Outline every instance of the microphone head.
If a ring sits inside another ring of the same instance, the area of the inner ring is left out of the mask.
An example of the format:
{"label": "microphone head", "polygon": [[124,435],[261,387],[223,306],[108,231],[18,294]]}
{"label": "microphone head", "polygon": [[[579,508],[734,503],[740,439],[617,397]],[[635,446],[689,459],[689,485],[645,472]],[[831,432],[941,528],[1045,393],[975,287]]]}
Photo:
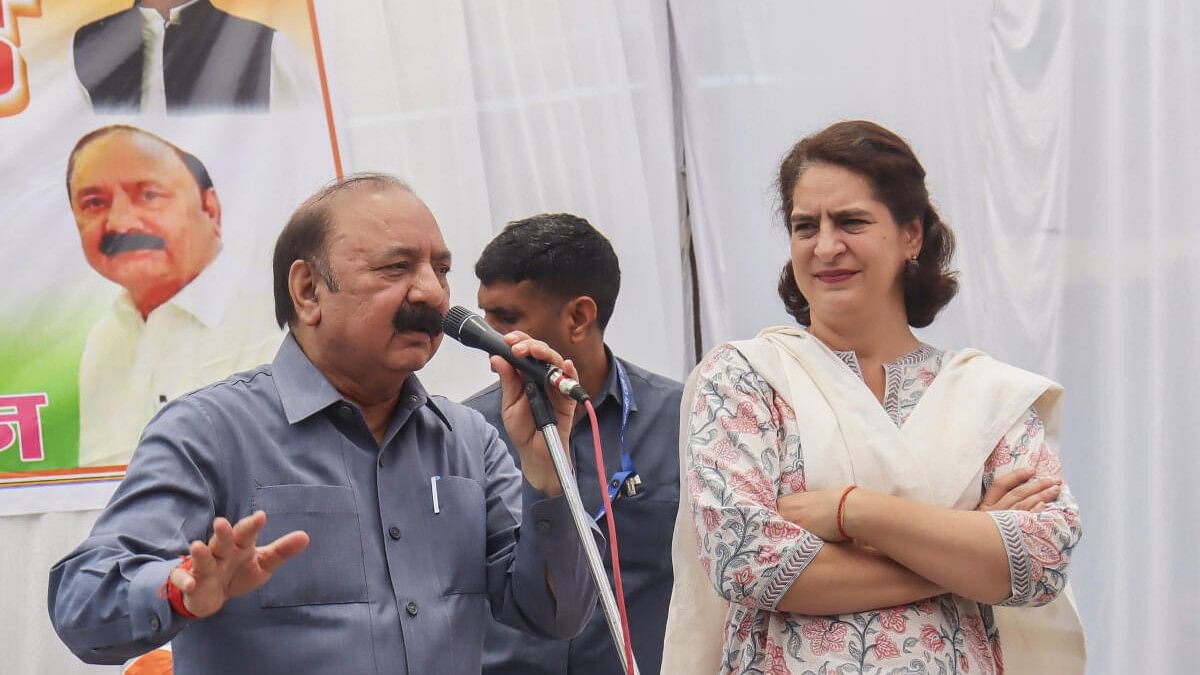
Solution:
{"label": "microphone head", "polygon": [[461,306],[453,306],[447,313],[443,319],[442,325],[444,333],[454,339],[461,341],[461,332],[463,327],[474,315],[472,312]]}

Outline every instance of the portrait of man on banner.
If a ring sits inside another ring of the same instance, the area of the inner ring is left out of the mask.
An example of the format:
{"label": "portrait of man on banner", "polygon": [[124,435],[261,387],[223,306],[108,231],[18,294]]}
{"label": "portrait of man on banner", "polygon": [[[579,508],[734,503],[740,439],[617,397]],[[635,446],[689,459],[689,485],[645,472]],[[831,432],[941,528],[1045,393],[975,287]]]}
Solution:
{"label": "portrait of man on banner", "polygon": [[76,144],[67,161],[66,183],[84,257],[96,272],[122,288],[114,303],[89,332],[79,367],[80,407],[80,466],[127,464],[142,428],[166,401],[237,372],[270,361],[279,345],[282,333],[269,319],[270,298],[244,291],[237,263],[222,251],[222,210],[218,192],[202,160],[169,141],[135,126],[111,125],[87,133]]}
{"label": "portrait of man on banner", "polygon": [[78,27],[72,42],[71,65],[95,112],[173,113],[221,110],[252,112],[293,110],[319,104],[319,91],[314,64],[302,56],[283,33],[265,24],[229,13],[208,0],[139,0],[127,8]]}

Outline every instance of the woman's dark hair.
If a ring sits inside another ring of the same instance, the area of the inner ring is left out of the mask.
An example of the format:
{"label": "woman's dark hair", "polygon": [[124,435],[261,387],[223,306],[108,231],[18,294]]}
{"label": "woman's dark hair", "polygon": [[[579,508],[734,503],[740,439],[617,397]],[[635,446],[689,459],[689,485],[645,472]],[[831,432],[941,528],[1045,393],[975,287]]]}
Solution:
{"label": "woman's dark hair", "polygon": [[[870,184],[874,197],[888,208],[892,217],[899,226],[920,219],[923,233],[923,242],[915,268],[909,264],[903,277],[905,307],[909,325],[918,328],[928,326],[939,312],[957,293],[957,273],[949,268],[955,245],[953,233],[940,217],[931,203],[924,180],[926,172],[907,143],[888,129],[869,121],[842,121],[802,139],[791,148],[780,164],[777,184],[780,200],[780,214],[784,228],[790,232],[790,217],[793,207],[793,191],[800,176],[813,165],[824,164],[838,166],[864,177]],[[788,312],[802,325],[810,325],[809,303],[799,291],[790,260],[782,270],[777,290]]]}

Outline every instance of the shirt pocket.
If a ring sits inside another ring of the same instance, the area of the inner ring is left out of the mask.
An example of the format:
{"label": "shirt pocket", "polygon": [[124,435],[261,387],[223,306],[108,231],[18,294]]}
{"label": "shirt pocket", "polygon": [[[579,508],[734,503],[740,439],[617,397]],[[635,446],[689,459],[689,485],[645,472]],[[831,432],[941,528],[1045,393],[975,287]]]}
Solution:
{"label": "shirt pocket", "polygon": [[303,530],[309,535],[310,543],[304,551],[278,568],[267,583],[258,590],[260,607],[278,607],[365,602],[367,598],[364,558],[359,520],[353,489],[343,486],[299,485],[277,485],[257,487],[252,500],[253,509],[266,511],[267,522],[259,536],[259,544],[268,543],[292,530]]}
{"label": "shirt pocket", "polygon": [[430,513],[430,532],[436,554],[443,556],[444,564],[438,567],[442,580],[445,595],[470,594],[483,594],[486,590],[486,512],[484,491],[479,482],[467,477],[447,476],[436,481],[440,513]]}
{"label": "shirt pocket", "polygon": [[[632,497],[622,497],[613,505],[622,569],[626,567],[645,570],[670,569],[671,561],[671,544],[678,505],[677,496],[667,495],[660,496],[643,493]],[[609,564],[608,551],[604,550],[605,563]],[[607,535],[606,525],[601,524],[602,531]]]}

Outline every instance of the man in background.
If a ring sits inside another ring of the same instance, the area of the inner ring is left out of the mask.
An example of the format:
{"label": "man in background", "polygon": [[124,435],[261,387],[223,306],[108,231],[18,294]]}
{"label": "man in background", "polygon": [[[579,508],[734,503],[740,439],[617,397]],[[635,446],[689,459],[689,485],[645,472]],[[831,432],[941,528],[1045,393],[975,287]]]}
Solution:
{"label": "man in background", "polygon": [[93,130],[78,141],[67,162],[67,188],[85,259],[102,276],[123,288],[114,303],[90,331],[80,363],[80,465],[126,464],[143,427],[168,400],[237,372],[271,360],[283,335],[269,318],[270,298],[264,293],[246,293],[235,263],[221,252],[222,212],[219,197],[205,166],[198,158],[156,135],[134,127],[115,125]]}
{"label": "man in background", "polygon": [[[670,547],[679,494],[678,437],[681,384],[643,369],[613,355],[603,336],[614,309],[620,285],[619,261],[609,241],[583,218],[568,214],[545,214],[510,223],[484,250],[474,269],[479,280],[478,303],[488,324],[501,333],[519,330],[543,341],[574,363],[597,412],[607,474],[620,485],[612,494],[623,581],[635,655],[642,674],[659,673],[665,624],[672,583]],[[490,621],[485,635],[484,674],[619,674],[623,671],[601,608],[579,636],[571,641],[536,640]],[[590,422],[580,406],[570,436],[576,478],[585,508],[605,527]],[[501,424],[501,390],[496,384],[465,401],[498,429],[519,465],[520,460]],[[605,565],[612,564],[604,550]]]}

